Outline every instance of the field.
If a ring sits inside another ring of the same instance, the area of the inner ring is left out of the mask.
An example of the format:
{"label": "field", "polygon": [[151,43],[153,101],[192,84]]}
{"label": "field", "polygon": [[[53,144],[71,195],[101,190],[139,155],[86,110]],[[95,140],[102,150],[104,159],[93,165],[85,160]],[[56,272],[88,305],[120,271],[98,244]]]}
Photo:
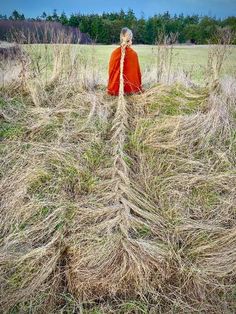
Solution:
{"label": "field", "polygon": [[[178,45],[180,46],[174,46],[173,51],[172,70],[184,70],[190,74],[192,80],[201,83],[204,77],[208,58],[209,46],[184,46]],[[71,49],[76,52],[81,51],[82,56],[86,56],[91,60],[93,60],[95,66],[99,68],[100,73],[106,78],[108,75],[108,64],[111,52],[119,46],[115,45],[98,45],[94,46],[86,45],[71,45]],[[132,45],[133,49],[138,53],[141,69],[144,76],[147,71],[154,71],[157,67],[157,46],[145,45]],[[236,47],[232,47],[232,51],[226,59],[223,65],[221,75],[235,75],[236,71]],[[33,52],[35,54],[45,55],[45,47],[49,47],[47,49],[51,50],[51,46],[39,45],[27,45],[26,49]],[[52,59],[52,52],[47,52]]]}
{"label": "field", "polygon": [[[24,45],[21,50],[30,54],[20,53],[14,60],[10,58],[1,63],[4,81],[0,88],[1,149],[0,274],[0,313],[7,313],[165,313],[236,313],[236,90],[236,47],[228,54],[229,47],[167,47],[133,46],[139,56],[145,90],[143,94],[115,97],[106,94],[106,87],[109,55],[116,46]],[[159,54],[154,56],[152,48]]]}
{"label": "field", "polygon": [[[204,68],[207,62],[208,46],[174,46],[173,55],[173,69],[183,69],[189,72],[192,72],[192,79],[200,81],[204,73]],[[143,72],[147,68],[149,69],[156,65],[156,46],[140,45],[134,45],[133,48],[138,53],[141,67]],[[101,46],[96,47],[96,53],[98,62],[102,65],[102,68],[107,68],[110,54],[117,46]],[[228,74],[232,75],[236,73],[236,48],[234,47],[231,55],[227,59],[224,65],[224,68],[221,75]]]}

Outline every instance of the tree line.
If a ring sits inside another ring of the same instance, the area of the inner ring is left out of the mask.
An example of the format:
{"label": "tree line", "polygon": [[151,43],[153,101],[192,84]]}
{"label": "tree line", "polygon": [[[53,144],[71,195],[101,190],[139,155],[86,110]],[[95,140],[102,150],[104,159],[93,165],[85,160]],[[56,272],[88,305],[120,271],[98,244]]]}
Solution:
{"label": "tree line", "polygon": [[133,10],[129,9],[125,12],[122,8],[119,12],[115,12],[98,14],[88,14],[74,13],[68,16],[63,12],[59,15],[55,9],[52,14],[47,14],[44,11],[40,17],[26,19],[24,15],[15,10],[9,17],[0,14],[0,19],[13,21],[17,20],[58,22],[65,26],[76,27],[83,33],[87,33],[94,42],[104,44],[113,44],[119,42],[119,36],[121,28],[126,26],[133,30],[134,37],[133,44],[155,44],[163,33],[167,35],[174,33],[178,33],[178,43],[184,43],[189,42],[197,44],[206,44],[213,41],[214,35],[218,28],[228,28],[232,30],[234,34],[234,39],[233,43],[236,44],[236,17],[232,16],[222,19],[214,17],[195,15],[186,15],[182,14],[176,15],[172,15],[168,12],[161,14],[156,14],[145,19],[143,15],[138,19]]}

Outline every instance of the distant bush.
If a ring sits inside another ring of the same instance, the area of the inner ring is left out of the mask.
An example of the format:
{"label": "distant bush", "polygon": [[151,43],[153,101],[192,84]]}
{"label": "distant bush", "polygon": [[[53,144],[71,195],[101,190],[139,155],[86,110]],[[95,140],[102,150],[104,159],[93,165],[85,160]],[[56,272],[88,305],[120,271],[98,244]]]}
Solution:
{"label": "distant bush", "polygon": [[46,21],[40,21],[18,20],[0,20],[0,40],[21,43],[73,43],[90,44],[92,41],[89,35],[81,32],[78,27],[64,26],[60,22]]}

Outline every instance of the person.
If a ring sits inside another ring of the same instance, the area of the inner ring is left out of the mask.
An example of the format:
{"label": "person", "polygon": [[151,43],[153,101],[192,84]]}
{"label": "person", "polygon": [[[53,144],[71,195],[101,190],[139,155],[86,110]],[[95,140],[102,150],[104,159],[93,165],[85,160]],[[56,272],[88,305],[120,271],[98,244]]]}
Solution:
{"label": "person", "polygon": [[[122,86],[124,95],[126,95],[143,92],[141,72],[137,52],[131,48],[133,36],[132,32],[129,28],[125,27],[121,29],[120,38],[120,46],[113,51],[110,57],[108,75],[109,73],[109,77],[107,87],[107,92],[109,95],[118,96],[122,78],[120,70],[122,69],[123,73],[123,82]],[[122,53],[124,54],[122,57]]]}

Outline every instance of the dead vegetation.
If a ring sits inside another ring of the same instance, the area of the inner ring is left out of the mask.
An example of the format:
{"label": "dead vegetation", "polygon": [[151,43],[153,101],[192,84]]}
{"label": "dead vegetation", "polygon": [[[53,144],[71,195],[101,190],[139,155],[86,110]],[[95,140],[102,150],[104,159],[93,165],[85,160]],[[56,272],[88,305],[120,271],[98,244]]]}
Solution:
{"label": "dead vegetation", "polygon": [[178,313],[233,313],[236,309],[235,285],[236,275],[236,233],[235,188],[236,184],[235,151],[236,83],[235,78],[220,79],[217,86],[193,87],[179,83],[166,85],[160,82],[148,88],[143,94],[117,98],[107,95],[98,73],[92,63],[65,47],[54,49],[54,61],[50,71],[36,58],[30,59],[25,64],[23,79],[1,88],[1,173],[0,272],[1,284],[0,288],[1,312],[6,313]]}

